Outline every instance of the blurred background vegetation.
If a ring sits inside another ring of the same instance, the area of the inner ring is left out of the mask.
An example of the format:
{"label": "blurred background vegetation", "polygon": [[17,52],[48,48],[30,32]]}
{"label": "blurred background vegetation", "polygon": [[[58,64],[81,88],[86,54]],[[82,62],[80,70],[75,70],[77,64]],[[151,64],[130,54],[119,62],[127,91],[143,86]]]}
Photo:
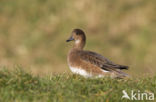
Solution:
{"label": "blurred background vegetation", "polygon": [[87,44],[85,49],[95,51],[100,53],[114,62],[130,66],[130,70],[126,71],[133,76],[154,75],[156,72],[155,64],[156,65],[156,8],[156,0],[89,0],[24,0],[1,0],[0,3],[0,64],[1,68],[5,66],[10,69],[17,65],[19,65],[35,74],[41,75],[64,72],[69,72],[68,66],[66,61],[66,57],[69,50],[73,45],[65,42],[65,41],[70,35],[71,31],[75,28],[79,28],[83,29],[86,33],[87,37]]}

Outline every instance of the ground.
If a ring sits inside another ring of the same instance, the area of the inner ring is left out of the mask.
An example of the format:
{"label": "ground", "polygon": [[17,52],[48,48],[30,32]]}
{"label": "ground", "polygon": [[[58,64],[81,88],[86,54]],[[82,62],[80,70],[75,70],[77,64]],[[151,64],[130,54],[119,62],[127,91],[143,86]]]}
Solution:
{"label": "ground", "polygon": [[[148,93],[152,93],[156,94],[156,89],[155,91],[156,83],[156,76],[154,77],[142,78],[120,79],[103,78],[93,79],[87,79],[77,75],[68,74],[68,73],[54,75],[42,76],[35,76],[30,73],[18,68],[11,71],[6,69],[1,70],[0,73],[0,101],[3,102],[130,102],[130,100],[126,99],[121,99],[123,94],[122,91],[125,90],[129,95],[133,89],[137,94],[138,90],[141,93],[145,92]],[[149,102],[149,100],[143,100],[138,102]]]}

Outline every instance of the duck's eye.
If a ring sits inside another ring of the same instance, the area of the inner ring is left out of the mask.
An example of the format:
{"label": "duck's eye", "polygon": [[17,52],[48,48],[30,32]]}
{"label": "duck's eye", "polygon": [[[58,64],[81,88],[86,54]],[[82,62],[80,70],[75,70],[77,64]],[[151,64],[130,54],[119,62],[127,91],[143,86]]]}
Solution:
{"label": "duck's eye", "polygon": [[78,33],[76,33],[76,35],[81,35]]}

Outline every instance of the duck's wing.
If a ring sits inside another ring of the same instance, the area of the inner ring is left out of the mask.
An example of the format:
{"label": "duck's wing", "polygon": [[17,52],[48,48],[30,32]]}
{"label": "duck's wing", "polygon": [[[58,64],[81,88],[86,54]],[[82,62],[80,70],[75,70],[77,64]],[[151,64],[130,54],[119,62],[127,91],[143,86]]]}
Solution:
{"label": "duck's wing", "polygon": [[79,51],[79,55],[81,59],[81,60],[86,61],[99,67],[103,69],[103,70],[110,71],[118,71],[120,69],[128,69],[128,66],[120,65],[114,63],[109,60],[103,56],[94,52],[88,51]]}

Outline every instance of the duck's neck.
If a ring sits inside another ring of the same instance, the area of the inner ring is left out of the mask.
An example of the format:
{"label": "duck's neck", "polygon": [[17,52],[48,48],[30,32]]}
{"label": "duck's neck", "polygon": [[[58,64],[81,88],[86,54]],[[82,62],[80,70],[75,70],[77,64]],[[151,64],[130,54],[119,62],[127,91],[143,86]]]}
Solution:
{"label": "duck's neck", "polygon": [[85,40],[76,40],[74,45],[74,49],[83,50],[84,47],[86,42]]}

